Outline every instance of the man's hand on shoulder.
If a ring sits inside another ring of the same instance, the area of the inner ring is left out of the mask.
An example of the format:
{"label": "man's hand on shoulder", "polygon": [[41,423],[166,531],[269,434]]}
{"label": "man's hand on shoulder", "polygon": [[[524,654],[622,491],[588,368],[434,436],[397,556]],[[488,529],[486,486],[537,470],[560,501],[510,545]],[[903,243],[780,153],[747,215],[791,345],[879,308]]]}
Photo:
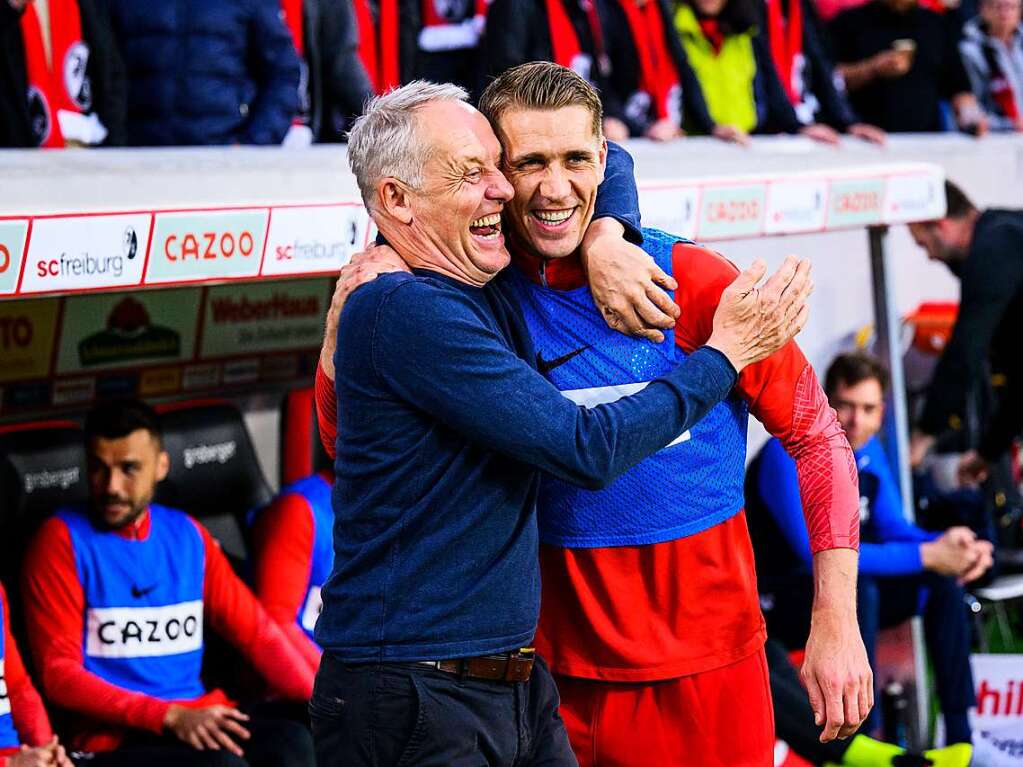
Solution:
{"label": "man's hand on shoulder", "polygon": [[623,334],[644,338],[660,344],[665,339],[662,330],[673,328],[680,311],[665,290],[677,290],[677,282],[659,267],[653,258],[639,247],[626,241],[622,224],[612,218],[599,218],[591,223],[583,240],[581,252],[589,286],[595,303],[609,327]]}
{"label": "man's hand on shoulder", "polygon": [[706,345],[718,350],[728,358],[738,373],[746,367],[769,356],[783,347],[805,326],[808,318],[807,300],[813,289],[810,261],[790,256],[761,288],[757,285],[766,273],[766,265],[759,259],[737,277],[724,291],[714,315],[712,333]]}
{"label": "man's hand on shoulder", "polygon": [[326,316],[324,340],[321,348],[320,365],[332,381],[334,377],[334,355],[339,317],[349,295],[360,286],[375,279],[382,274],[410,270],[394,249],[387,245],[370,245],[367,249],[355,254],[347,265],[341,268],[329,309]]}

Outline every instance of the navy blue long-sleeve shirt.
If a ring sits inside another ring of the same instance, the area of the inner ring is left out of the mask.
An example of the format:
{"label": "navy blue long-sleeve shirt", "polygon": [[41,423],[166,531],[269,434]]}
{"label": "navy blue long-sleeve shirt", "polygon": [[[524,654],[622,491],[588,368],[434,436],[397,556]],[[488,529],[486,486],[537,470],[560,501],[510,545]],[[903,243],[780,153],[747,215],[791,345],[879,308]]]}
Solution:
{"label": "navy blue long-sleeve shirt", "polygon": [[713,349],[698,350],[677,369],[635,395],[588,410],[572,403],[534,369],[535,353],[527,330],[501,276],[482,289],[424,270],[382,276],[351,294],[340,317],[335,365],[339,409],[335,490],[335,568],[323,591],[324,608],[316,628],[316,641],[348,662],[430,660],[503,652],[531,643],[540,605],[535,499],[541,470],[587,487],[601,487],[688,428],[731,390],[736,374],[726,359]]}

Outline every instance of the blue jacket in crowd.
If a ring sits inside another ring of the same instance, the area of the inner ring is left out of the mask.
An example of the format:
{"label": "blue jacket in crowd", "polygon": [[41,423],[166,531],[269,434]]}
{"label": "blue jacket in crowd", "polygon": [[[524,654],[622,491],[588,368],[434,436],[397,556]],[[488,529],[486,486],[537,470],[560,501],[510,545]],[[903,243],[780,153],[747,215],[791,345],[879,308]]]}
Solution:
{"label": "blue jacket in crowd", "polygon": [[298,107],[299,60],[277,0],[107,0],[115,32],[128,75],[127,143],[141,146],[219,144],[280,144]]}
{"label": "blue jacket in crowd", "polygon": [[[783,576],[800,572],[809,573],[812,568],[812,555],[801,503],[796,465],[777,439],[770,439],[750,467],[747,485],[747,505],[750,531],[757,557],[758,574],[762,576]],[[861,535],[859,570],[863,575],[878,576],[912,575],[923,571],[919,544],[936,539],[940,534],[921,529],[904,517],[897,483],[888,465],[881,442],[875,436],[855,453],[859,477],[861,513]]]}

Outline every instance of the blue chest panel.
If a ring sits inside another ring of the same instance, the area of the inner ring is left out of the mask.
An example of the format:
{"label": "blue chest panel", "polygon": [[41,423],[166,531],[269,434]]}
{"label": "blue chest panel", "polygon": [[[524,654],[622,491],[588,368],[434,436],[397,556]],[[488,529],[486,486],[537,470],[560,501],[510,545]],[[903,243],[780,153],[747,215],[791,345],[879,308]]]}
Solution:
{"label": "blue chest panel", "polygon": [[77,567],[85,599],[83,654],[85,668],[113,684],[165,700],[193,699],[205,693],[200,677],[203,649],[203,599],[205,575],[205,547],[198,529],[185,513],[151,503],[149,536],[144,540],[131,540],[94,526],[83,509],[64,509],[57,513],[69,529]]}
{"label": "blue chest panel", "polygon": [[285,488],[282,493],[295,493],[303,497],[308,503],[313,514],[314,536],[310,575],[305,597],[296,616],[296,622],[312,640],[316,621],[322,608],[321,588],[331,574],[334,559],[333,538],[334,513],[331,503],[332,486],[319,475],[314,475],[298,481]]}
{"label": "blue chest panel", "polygon": [[[732,398],[716,405],[697,425],[621,476],[607,488],[592,492],[547,476],[543,479],[538,504],[540,538],[543,543],[575,548],[638,545],[663,542],[692,535],[722,522],[742,509],[747,417],[746,403]],[[518,275],[513,283],[537,353],[537,368],[568,398],[589,408],[634,393],[677,366],[687,355],[676,345],[673,333],[666,332],[663,344],[630,338],[608,328],[586,287],[564,292],[545,288]],[[672,271],[672,247],[681,239],[656,230],[644,229],[644,248],[669,275]]]}
{"label": "blue chest panel", "polygon": [[11,705],[7,687],[5,666],[6,654],[6,638],[8,630],[4,622],[4,606],[0,603],[0,749],[15,748],[19,747],[19,737],[14,726],[11,710]]}

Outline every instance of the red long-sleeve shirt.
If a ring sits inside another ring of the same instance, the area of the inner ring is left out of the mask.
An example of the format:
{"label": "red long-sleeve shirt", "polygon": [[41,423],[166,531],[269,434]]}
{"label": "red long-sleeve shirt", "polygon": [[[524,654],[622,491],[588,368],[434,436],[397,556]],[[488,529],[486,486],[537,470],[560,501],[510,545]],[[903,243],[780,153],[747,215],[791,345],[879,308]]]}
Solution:
{"label": "red long-sleeve shirt", "polygon": [[[635,681],[670,678],[718,668],[745,657],[763,645],[765,633],[757,597],[755,566],[744,514],[739,514],[699,534],[655,545],[581,549],[541,546],[543,598],[536,644],[557,673],[616,681]],[[858,547],[859,528],[857,479],[853,454],[812,369],[794,341],[769,358],[743,370],[736,385],[755,416],[781,441],[796,461],[812,550]],[[676,343],[688,353],[707,341],[722,291],[733,281],[739,271],[723,257],[702,247],[677,244],[673,252],[673,273],[680,285],[674,297],[682,312],[675,328]],[[332,380],[319,367],[315,387],[321,438],[329,455],[335,455],[337,403]],[[569,290],[585,284],[585,274],[576,258],[548,261],[544,275],[550,288]],[[517,266],[534,275],[538,264],[518,257]]]}
{"label": "red long-sleeve shirt", "polygon": [[[4,676],[15,727],[22,743],[32,746],[40,746],[49,742],[53,734],[50,722],[45,707],[26,670],[12,632],[7,597],[4,587],[0,583],[0,605],[2,603],[4,632]],[[6,762],[5,757],[18,753],[18,748],[0,749],[0,766]]]}
{"label": "red long-sleeve shirt", "polygon": [[[296,493],[285,493],[259,514],[253,528],[253,582],[255,594],[270,616],[282,630],[302,657],[313,674],[318,670],[321,650],[298,625],[295,617],[305,601],[312,564],[315,530],[314,514],[307,499]],[[322,472],[324,479],[333,482],[329,472]]]}
{"label": "red long-sleeve shirt", "polygon": [[[82,644],[85,598],[76,565],[70,533],[64,521],[53,516],[43,524],[30,545],[24,564],[22,584],[31,649],[40,673],[40,684],[47,697],[55,704],[82,716],[71,743],[74,748],[90,751],[110,750],[118,745],[126,727],[161,733],[167,709],[174,703],[196,708],[230,701],[222,690],[213,690],[192,701],[166,701],[114,685],[84,668]],[[309,700],[314,678],[307,665],[235,573],[220,548],[203,526],[193,520],[205,544],[204,603],[205,619],[212,628],[236,647],[282,697],[295,700]],[[116,532],[126,538],[144,540],[149,534],[150,518],[147,512],[134,524]]]}

